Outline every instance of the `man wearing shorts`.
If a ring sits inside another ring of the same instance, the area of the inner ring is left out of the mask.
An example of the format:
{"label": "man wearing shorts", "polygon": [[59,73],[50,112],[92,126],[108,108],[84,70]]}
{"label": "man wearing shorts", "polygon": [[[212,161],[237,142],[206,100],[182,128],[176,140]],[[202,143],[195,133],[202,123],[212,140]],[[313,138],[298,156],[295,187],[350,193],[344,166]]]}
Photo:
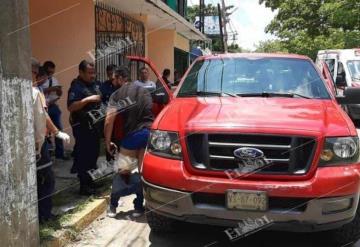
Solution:
{"label": "man wearing shorts", "polygon": [[[147,90],[140,86],[128,81],[130,72],[125,66],[115,71],[115,75],[122,84],[121,88],[114,92],[110,98],[105,123],[105,142],[108,153],[114,153],[115,149],[119,151],[124,160],[135,160],[141,165],[150,132],[149,129],[154,119],[152,111],[152,99],[150,94]],[[144,212],[142,187],[139,173],[136,168],[134,171],[124,170],[120,170],[114,175],[111,196],[111,200],[108,212],[108,217],[115,217],[119,199],[124,196],[132,194],[136,194],[134,205],[135,211],[133,215],[135,217],[141,216]],[[116,140],[116,143],[111,142],[113,130],[116,128],[122,128],[124,138],[120,140]],[[116,117],[119,113],[123,119],[123,123],[120,127],[114,125]]]}

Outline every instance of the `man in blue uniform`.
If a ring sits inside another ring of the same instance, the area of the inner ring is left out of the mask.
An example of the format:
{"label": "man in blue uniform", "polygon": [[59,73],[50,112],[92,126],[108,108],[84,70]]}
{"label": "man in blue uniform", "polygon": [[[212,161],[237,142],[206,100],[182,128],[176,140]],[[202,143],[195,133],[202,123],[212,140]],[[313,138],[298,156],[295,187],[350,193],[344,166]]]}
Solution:
{"label": "man in blue uniform", "polygon": [[68,94],[68,109],[70,112],[70,122],[72,126],[73,132],[76,142],[76,149],[74,153],[74,165],[76,168],[80,182],[80,194],[85,195],[90,195],[95,193],[94,183],[88,173],[89,170],[96,169],[97,167],[96,163],[99,155],[100,143],[100,136],[103,131],[96,127],[90,116],[91,111],[99,111],[101,107],[101,93],[99,89],[99,85],[95,82],[95,68],[93,63],[83,60],[79,65],[79,76],[72,81]]}
{"label": "man in blue uniform", "polygon": [[106,67],[106,71],[108,78],[109,79],[105,81],[101,84],[100,89],[100,90],[102,94],[102,99],[103,103],[107,105],[108,102],[110,97],[119,87],[114,77],[114,72],[116,68],[116,65],[112,64],[111,64]]}

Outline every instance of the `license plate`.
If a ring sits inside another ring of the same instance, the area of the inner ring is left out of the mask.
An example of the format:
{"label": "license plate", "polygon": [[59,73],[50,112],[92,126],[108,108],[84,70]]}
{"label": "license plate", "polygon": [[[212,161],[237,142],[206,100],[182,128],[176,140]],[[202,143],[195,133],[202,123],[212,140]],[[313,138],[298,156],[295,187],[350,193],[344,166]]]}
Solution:
{"label": "license plate", "polygon": [[255,191],[233,190],[228,190],[226,194],[226,198],[227,206],[228,209],[242,210],[259,211],[266,211],[268,206],[268,198],[266,192],[260,191]]}

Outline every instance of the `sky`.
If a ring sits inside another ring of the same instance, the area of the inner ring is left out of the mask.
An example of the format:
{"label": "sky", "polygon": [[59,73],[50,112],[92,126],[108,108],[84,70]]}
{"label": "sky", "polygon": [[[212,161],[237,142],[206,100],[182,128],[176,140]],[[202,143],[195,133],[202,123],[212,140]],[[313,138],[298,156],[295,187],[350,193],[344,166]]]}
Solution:
{"label": "sky", "polygon": [[[233,5],[238,8],[230,17],[233,28],[237,31],[238,34],[236,43],[243,48],[251,50],[255,50],[255,45],[260,41],[275,38],[271,35],[265,33],[265,28],[270,22],[273,18],[275,14],[270,8],[265,8],[264,4],[259,6],[259,0],[225,0],[226,5]],[[215,4],[220,3],[220,0],[205,0],[205,4]],[[199,0],[188,0],[189,5],[195,4],[199,4]],[[229,37],[230,40],[233,37]]]}

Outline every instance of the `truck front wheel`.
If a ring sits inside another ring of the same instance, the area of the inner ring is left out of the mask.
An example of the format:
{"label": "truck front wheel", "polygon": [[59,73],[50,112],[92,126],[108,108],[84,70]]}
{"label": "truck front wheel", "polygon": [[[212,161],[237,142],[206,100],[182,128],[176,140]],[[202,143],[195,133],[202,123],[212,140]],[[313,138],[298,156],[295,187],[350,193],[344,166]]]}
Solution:
{"label": "truck front wheel", "polygon": [[334,243],[338,246],[344,246],[349,245],[356,242],[360,239],[360,210],[359,206],[358,206],[355,217],[354,218],[351,222],[342,226],[341,228],[332,230],[328,232],[328,235],[333,242]]}
{"label": "truck front wheel", "polygon": [[152,231],[157,232],[174,232],[176,227],[177,226],[179,222],[173,219],[171,219],[156,213],[152,210],[148,209],[146,209],[146,215],[147,221]]}

